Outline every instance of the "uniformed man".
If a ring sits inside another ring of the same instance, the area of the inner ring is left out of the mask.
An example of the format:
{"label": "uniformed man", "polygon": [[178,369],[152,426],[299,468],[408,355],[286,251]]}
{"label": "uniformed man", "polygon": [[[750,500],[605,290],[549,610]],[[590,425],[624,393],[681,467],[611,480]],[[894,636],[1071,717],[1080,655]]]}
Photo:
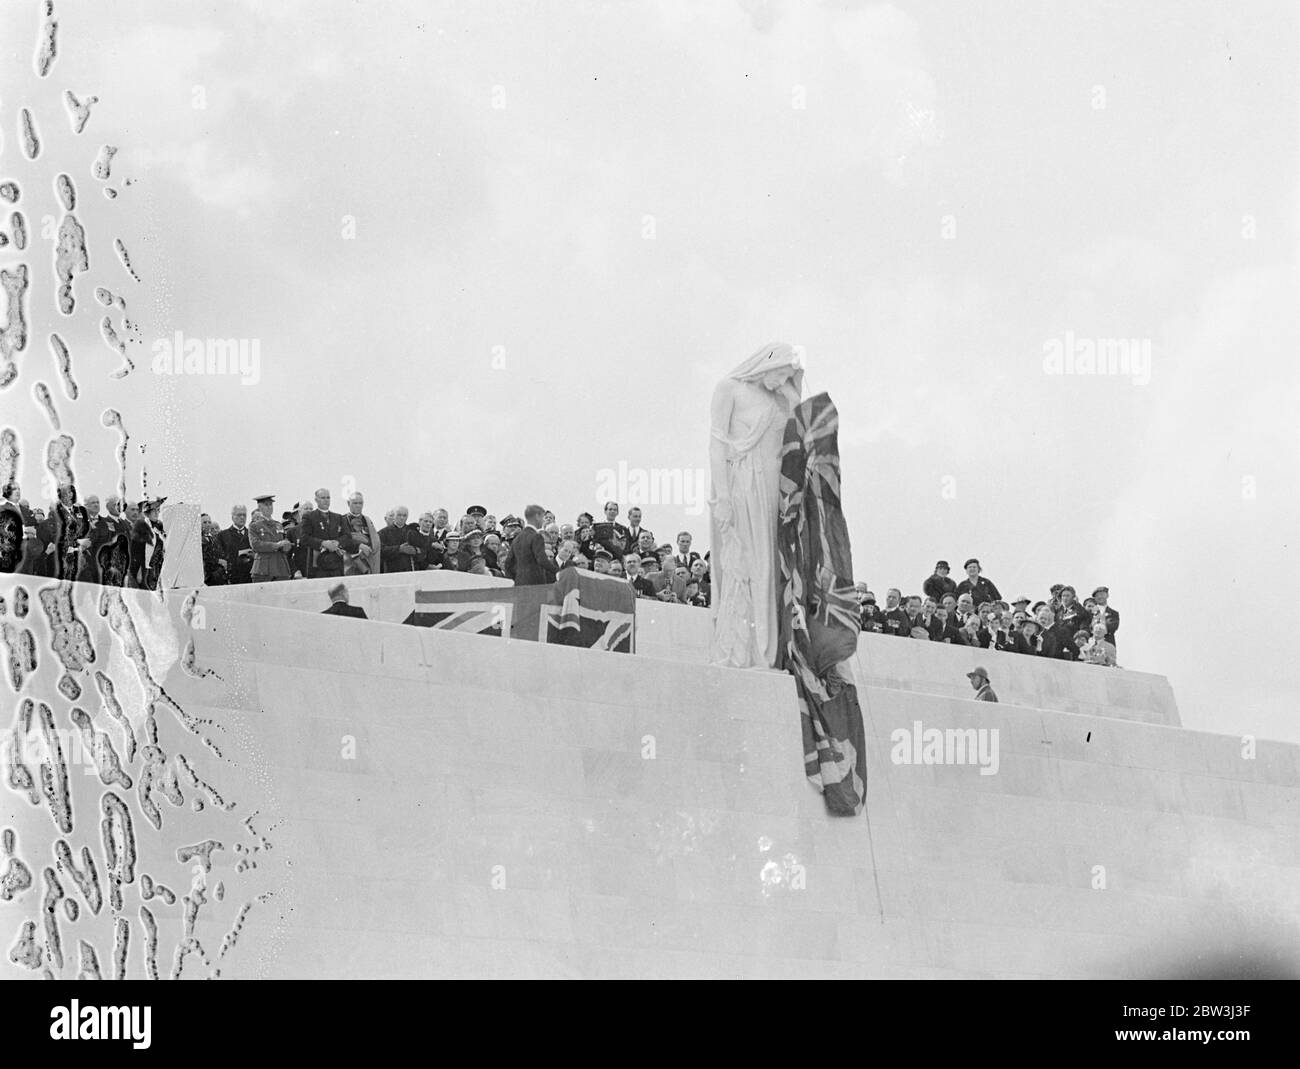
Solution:
{"label": "uniformed man", "polygon": [[910,625],[905,612],[901,605],[901,591],[896,588],[890,588],[887,592],[887,598],[884,613],[884,634],[905,637],[910,633]]}
{"label": "uniformed man", "polygon": [[998,699],[989,682],[988,672],[982,667],[976,667],[967,675],[972,687],[976,692],[975,700],[997,703]]}
{"label": "uniformed man", "polygon": [[282,526],[273,516],[274,495],[264,494],[254,498],[256,510],[249,525],[250,546],[254,553],[254,559],[251,571],[251,582],[262,582],[289,579],[291,574],[288,557],[294,545],[284,534]]}

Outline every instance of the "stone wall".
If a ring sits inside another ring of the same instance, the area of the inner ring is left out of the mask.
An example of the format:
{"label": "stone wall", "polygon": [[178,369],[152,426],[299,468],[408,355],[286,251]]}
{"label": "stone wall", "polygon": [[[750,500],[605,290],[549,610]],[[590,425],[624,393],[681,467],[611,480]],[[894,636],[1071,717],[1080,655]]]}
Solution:
{"label": "stone wall", "polygon": [[[49,762],[54,801],[14,787],[7,749],[1,767],[0,826],[14,832],[0,923],[7,949],[0,976],[39,976],[51,965],[45,929],[46,865],[77,912],[54,900],[65,977],[94,969],[109,977],[125,935],[125,975],[242,976],[1136,976],[1232,967],[1277,972],[1300,969],[1300,747],[1261,741],[1252,759],[1231,739],[1135,718],[1131,689],[1084,691],[1085,666],[1047,664],[1047,682],[1006,679],[1008,690],[1054,687],[1073,710],[974,702],[950,681],[964,651],[867,636],[857,658],[870,743],[868,814],[832,820],[804,778],[793,685],[786,675],[717,669],[681,657],[623,656],[235,603],[205,590],[196,600],[66,586],[72,603],[31,588],[28,616],[17,619],[18,584],[4,579],[6,643],[22,662],[27,628],[38,660],[8,704],[20,717],[25,696],[48,703],[53,724],[70,739],[74,705],[111,741],[132,787],[97,772],[94,747],[64,746],[72,831],[58,829],[59,763]],[[896,764],[897,735],[920,730],[997,731],[997,774],[981,775],[979,764]],[[129,811],[138,860],[130,873],[117,861],[121,908],[115,911],[101,821],[110,793]],[[78,867],[89,849],[104,900],[97,913],[55,851],[62,838]],[[107,712],[95,672],[110,678],[138,751],[127,761],[125,726]],[[916,664],[925,688],[889,685],[906,664]],[[653,618],[696,626],[685,608],[657,606]],[[145,876],[175,892],[174,904],[146,894]],[[74,657],[79,620],[96,661]],[[145,750],[151,693],[158,749]],[[62,675],[80,683],[78,699],[59,694]],[[40,754],[24,754],[37,785]],[[20,862],[35,878],[23,889]]]}

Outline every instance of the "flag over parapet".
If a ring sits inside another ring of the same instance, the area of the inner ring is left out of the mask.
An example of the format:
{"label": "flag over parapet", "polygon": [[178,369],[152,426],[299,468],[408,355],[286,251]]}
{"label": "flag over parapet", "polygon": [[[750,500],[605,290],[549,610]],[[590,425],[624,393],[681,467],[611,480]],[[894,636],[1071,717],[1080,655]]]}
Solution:
{"label": "flag over parapet", "polygon": [[852,576],[851,547],[841,507],[837,409],[827,394],[821,393],[799,404],[787,424],[782,451],[778,545],[781,566],[780,667],[795,676],[808,780],[823,793],[829,813],[854,816],[864,807],[866,791],[865,729],[856,690],[842,665],[856,652],[860,621]]}
{"label": "flag over parapet", "polygon": [[627,653],[634,652],[636,598],[633,588],[624,580],[568,568],[561,571],[554,584],[460,590],[415,590],[413,608],[403,622],[408,624],[480,634]]}

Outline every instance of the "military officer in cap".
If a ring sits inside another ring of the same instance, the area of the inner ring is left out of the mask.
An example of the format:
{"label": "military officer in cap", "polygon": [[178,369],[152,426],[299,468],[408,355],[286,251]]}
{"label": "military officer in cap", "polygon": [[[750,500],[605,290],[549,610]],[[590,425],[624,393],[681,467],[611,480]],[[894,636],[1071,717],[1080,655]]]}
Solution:
{"label": "military officer in cap", "polygon": [[254,498],[256,509],[248,526],[250,546],[255,554],[251,572],[251,581],[258,582],[281,580],[290,578],[288,555],[294,544],[285,536],[281,524],[273,518],[274,495],[265,494]]}

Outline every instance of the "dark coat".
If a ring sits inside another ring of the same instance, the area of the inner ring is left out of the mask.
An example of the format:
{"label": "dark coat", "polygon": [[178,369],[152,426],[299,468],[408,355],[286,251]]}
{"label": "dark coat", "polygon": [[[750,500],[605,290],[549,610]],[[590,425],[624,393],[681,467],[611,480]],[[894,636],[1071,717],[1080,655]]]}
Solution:
{"label": "dark coat", "polygon": [[944,595],[956,592],[956,583],[950,576],[939,576],[936,572],[923,582],[923,591],[926,596],[934,599],[935,603],[941,603]]}
{"label": "dark coat", "polygon": [[976,610],[985,602],[995,602],[1001,600],[1001,596],[996,586],[987,578],[980,576],[973,585],[969,579],[964,579],[957,585],[955,593],[959,597],[964,593],[970,593]]}
{"label": "dark coat", "polygon": [[864,605],[861,610],[860,617],[860,631],[870,633],[882,633],[884,624],[883,614],[877,605]]}
{"label": "dark coat", "polygon": [[22,560],[24,535],[23,531],[24,525],[23,516],[18,506],[7,501],[0,501],[0,572],[11,573],[17,571]]}
{"label": "dark coat", "polygon": [[1115,635],[1120,623],[1120,616],[1117,610],[1107,606],[1104,611],[1105,615],[1105,621],[1107,625],[1107,640],[1113,645],[1117,645]]}
{"label": "dark coat", "polygon": [[1057,626],[1061,632],[1067,632],[1071,638],[1079,630],[1085,630],[1091,632],[1092,616],[1083,608],[1082,604],[1076,601],[1067,609],[1062,608],[1057,614]]}
{"label": "dark coat", "polygon": [[554,583],[557,573],[557,566],[545,553],[545,542],[539,530],[526,525],[512,543],[510,561],[507,567],[507,573],[517,585],[541,585]]}
{"label": "dark coat", "polygon": [[[356,543],[352,536],[349,526],[341,514],[314,509],[306,513],[301,523],[299,543],[308,553],[306,577],[342,576],[345,568],[344,553],[356,550]],[[330,540],[339,542],[340,551],[321,551],[321,544]]]}
{"label": "dark coat", "polygon": [[910,625],[905,611],[901,606],[892,610],[886,609],[883,615],[883,633],[889,635],[908,637],[910,633]]}
{"label": "dark coat", "polygon": [[411,525],[400,527],[389,524],[379,531],[381,550],[381,567],[383,573],[408,572],[423,569],[424,563],[417,563],[421,554],[411,554],[402,552],[402,546],[415,545],[410,539],[412,532],[419,534],[418,527]]}
{"label": "dark coat", "polygon": [[956,645],[964,645],[960,630],[953,626],[950,620],[946,627],[936,631],[931,640]]}
{"label": "dark coat", "polygon": [[251,582],[251,576],[254,557],[251,553],[241,557],[238,551],[251,549],[249,528],[246,524],[242,531],[237,530],[233,525],[220,531],[217,536],[217,545],[222,557],[226,562],[227,570],[227,581],[232,584],[243,584]]}
{"label": "dark coat", "polygon": [[365,619],[369,619],[363,608],[359,606],[355,606],[342,602],[334,602],[321,614],[343,616],[352,618]]}

